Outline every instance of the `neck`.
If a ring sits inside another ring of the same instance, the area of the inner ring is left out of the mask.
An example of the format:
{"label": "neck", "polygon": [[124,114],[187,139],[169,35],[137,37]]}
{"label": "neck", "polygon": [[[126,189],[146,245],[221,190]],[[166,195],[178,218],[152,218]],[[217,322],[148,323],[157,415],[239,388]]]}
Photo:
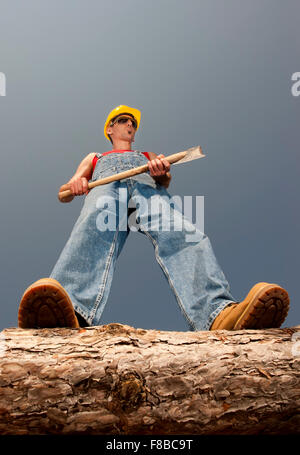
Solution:
{"label": "neck", "polygon": [[126,140],[115,140],[112,146],[112,150],[131,150],[131,142]]}

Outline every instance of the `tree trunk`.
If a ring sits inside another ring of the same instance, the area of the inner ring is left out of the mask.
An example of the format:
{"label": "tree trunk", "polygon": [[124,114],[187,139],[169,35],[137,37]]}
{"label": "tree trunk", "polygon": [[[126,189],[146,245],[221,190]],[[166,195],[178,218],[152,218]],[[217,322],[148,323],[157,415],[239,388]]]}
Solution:
{"label": "tree trunk", "polygon": [[58,328],[52,329],[25,329],[13,328],[5,329],[0,335],[0,434],[82,434],[130,435],[152,434],[168,435],[217,434],[271,434],[300,433],[300,327],[262,330],[181,332],[136,329],[126,325],[114,323],[102,326],[73,329]]}

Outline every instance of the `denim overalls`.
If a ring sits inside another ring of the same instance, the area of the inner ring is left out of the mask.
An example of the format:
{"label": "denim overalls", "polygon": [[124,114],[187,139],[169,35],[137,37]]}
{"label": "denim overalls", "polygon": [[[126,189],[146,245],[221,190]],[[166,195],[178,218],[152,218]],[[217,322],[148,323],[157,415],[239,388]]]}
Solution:
{"label": "denim overalls", "polygon": [[[175,296],[182,313],[192,331],[208,330],[217,315],[230,303],[235,301],[230,292],[229,285],[215,257],[209,238],[197,229],[182,213],[178,207],[170,202],[171,197],[166,189],[154,181],[149,172],[92,188],[86,197],[80,215],[75,224],[70,236],[50,276],[60,282],[71,298],[75,311],[84,318],[88,325],[99,325],[109,294],[116,262],[130,231],[127,224],[129,215],[128,206],[136,206],[135,217],[137,230],[148,237],[154,246],[156,259],[163,271]],[[148,160],[140,151],[131,151],[100,155],[92,176],[92,181],[146,164]],[[197,241],[187,242],[187,235],[197,234]],[[164,223],[171,229],[163,229]],[[105,225],[110,227],[104,230]]]}

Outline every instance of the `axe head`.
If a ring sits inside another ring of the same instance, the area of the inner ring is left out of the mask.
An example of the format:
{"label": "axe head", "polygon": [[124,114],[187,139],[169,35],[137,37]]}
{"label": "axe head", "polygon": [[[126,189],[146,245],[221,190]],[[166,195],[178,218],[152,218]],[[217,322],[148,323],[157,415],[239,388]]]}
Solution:
{"label": "axe head", "polygon": [[205,157],[200,146],[195,146],[185,151],[185,156],[173,164],[174,165],[179,164],[197,159],[204,157]]}

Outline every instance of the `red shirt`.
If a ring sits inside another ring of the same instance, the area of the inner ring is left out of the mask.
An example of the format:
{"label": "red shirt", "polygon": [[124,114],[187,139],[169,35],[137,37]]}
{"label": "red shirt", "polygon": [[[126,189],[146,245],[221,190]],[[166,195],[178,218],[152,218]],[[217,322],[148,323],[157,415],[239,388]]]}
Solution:
{"label": "red shirt", "polygon": [[[134,150],[110,150],[112,151],[108,151],[101,154],[102,156],[112,153],[119,153],[130,152]],[[92,161],[93,171],[94,171],[96,164],[99,158],[96,154]],[[150,159],[148,152],[142,152],[146,157],[149,161]]]}

